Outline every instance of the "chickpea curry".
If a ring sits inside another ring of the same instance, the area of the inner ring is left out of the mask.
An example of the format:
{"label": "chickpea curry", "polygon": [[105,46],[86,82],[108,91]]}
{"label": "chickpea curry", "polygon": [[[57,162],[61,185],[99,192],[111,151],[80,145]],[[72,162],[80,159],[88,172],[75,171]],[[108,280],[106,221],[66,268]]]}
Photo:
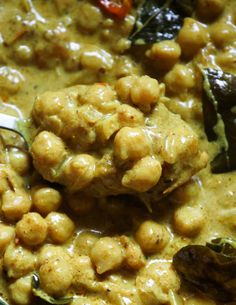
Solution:
{"label": "chickpea curry", "polygon": [[218,305],[236,303],[236,124],[236,2],[232,0],[90,0],[0,0],[0,113],[20,118],[30,140],[27,147],[18,134],[0,128],[0,305],[60,304],[79,305]]}

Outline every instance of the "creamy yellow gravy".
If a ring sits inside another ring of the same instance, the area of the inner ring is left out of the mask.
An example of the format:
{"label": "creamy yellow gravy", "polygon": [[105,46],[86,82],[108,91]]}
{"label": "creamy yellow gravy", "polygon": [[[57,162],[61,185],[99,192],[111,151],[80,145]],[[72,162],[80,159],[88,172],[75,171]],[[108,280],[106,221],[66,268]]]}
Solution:
{"label": "creamy yellow gravy", "polygon": [[[106,82],[113,84],[118,78],[133,74],[139,75],[148,74],[166,83],[166,91],[171,100],[168,106],[170,110],[181,115],[200,136],[202,149],[206,150],[212,158],[219,149],[216,143],[211,144],[207,142],[203,129],[201,103],[201,79],[192,62],[220,68],[235,73],[236,9],[235,1],[207,1],[213,5],[218,2],[223,2],[222,13],[212,21],[203,25],[209,36],[207,43],[189,60],[181,57],[178,62],[187,67],[194,76],[194,84],[190,87],[184,75],[179,81],[177,71],[167,77],[167,72],[160,69],[158,61],[145,55],[146,50],[130,47],[127,37],[134,23],[135,10],[123,20],[117,20],[103,12],[95,1],[57,0],[52,1],[35,0],[9,1],[0,1],[0,112],[29,118],[35,97],[48,90],[52,91],[78,84],[91,84],[95,82]],[[213,300],[184,286],[180,288],[173,277],[165,268],[165,263],[170,263],[174,253],[186,244],[203,244],[215,237],[225,236],[236,238],[236,221],[235,197],[236,181],[235,172],[213,176],[208,166],[166,199],[161,200],[151,213],[133,199],[122,198],[102,199],[88,206],[79,197],[78,202],[82,202],[81,209],[77,209],[77,215],[66,205],[70,199],[64,196],[63,203],[56,212],[66,213],[75,225],[75,233],[63,242],[54,242],[49,237],[40,246],[28,247],[37,260],[44,244],[56,244],[72,256],[83,255],[90,257],[90,245],[103,236],[110,236],[120,243],[120,236],[126,235],[132,240],[137,237],[137,228],[146,221],[152,220],[165,227],[169,237],[168,243],[162,250],[145,253],[145,262],[136,269],[128,268],[124,264],[96,277],[95,282],[105,282],[106,286],[95,292],[80,285],[68,289],[67,294],[78,295],[70,304],[172,304],[178,304],[168,297],[168,291],[173,289],[178,303],[191,305],[204,304],[217,304]],[[11,304],[37,304],[36,300],[32,298],[28,280],[20,282],[19,278],[25,278],[33,272],[32,268],[18,276],[9,276],[8,270],[15,267],[10,264],[4,263],[6,247],[13,243],[19,246],[24,245],[15,233],[15,227],[23,215],[15,218],[1,212],[2,232],[8,232],[9,238],[5,238],[0,231],[1,259],[1,294]],[[29,160],[20,147],[13,150],[8,144],[9,139],[14,144],[17,140],[15,136],[2,132],[3,141],[1,163],[14,172],[12,175],[24,177],[25,185],[17,184],[26,194],[30,195],[31,211],[40,210],[33,198],[33,190],[47,185],[63,194],[60,187],[48,184],[35,173]],[[138,281],[152,280],[154,277],[164,296],[160,297],[160,290],[148,290],[140,297]],[[157,275],[147,269],[154,264]],[[82,264],[81,270],[88,268]],[[47,213],[41,213],[44,219]],[[175,71],[173,66],[169,71]],[[175,81],[178,85],[173,88]],[[11,226],[12,232],[7,231]],[[96,260],[93,256],[93,265]]]}

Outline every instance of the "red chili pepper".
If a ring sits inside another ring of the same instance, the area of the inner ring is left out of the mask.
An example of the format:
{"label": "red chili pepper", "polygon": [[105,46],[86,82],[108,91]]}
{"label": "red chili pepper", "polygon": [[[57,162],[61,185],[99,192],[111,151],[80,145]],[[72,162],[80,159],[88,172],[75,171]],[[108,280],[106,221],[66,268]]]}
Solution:
{"label": "red chili pepper", "polygon": [[119,18],[124,18],[130,11],[132,7],[132,0],[117,0],[119,1],[111,0],[99,0],[100,3],[103,8],[105,8],[106,11],[114,15]]}

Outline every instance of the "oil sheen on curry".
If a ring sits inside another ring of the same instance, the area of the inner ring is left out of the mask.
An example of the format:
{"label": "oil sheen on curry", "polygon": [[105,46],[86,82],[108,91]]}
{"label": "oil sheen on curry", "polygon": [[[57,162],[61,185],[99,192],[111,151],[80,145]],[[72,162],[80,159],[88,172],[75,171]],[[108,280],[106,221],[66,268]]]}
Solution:
{"label": "oil sheen on curry", "polygon": [[96,305],[209,305],[236,304],[236,54],[236,0],[78,0],[0,0],[0,113],[21,118],[29,140],[29,148],[16,133],[0,129],[0,305],[37,305],[41,304]]}

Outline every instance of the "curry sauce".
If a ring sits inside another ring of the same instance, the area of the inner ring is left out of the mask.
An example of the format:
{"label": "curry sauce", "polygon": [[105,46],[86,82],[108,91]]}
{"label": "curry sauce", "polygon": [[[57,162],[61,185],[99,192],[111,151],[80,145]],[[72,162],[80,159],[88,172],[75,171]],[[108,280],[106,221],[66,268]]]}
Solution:
{"label": "curry sauce", "polygon": [[[26,305],[43,303],[81,305],[151,305],[155,304],[202,305],[225,304],[227,299],[235,303],[235,279],[225,288],[234,292],[225,298],[215,296],[221,293],[219,286],[217,294],[207,291],[185,280],[172,264],[173,256],[184,246],[205,244],[216,238],[236,238],[236,210],[235,205],[236,175],[233,169],[212,174],[212,162],[222,151],[222,143],[219,139],[209,140],[206,125],[206,115],[203,111],[204,96],[204,69],[214,69],[235,75],[236,5],[234,0],[197,0],[195,4],[175,6],[179,1],[150,1],[153,10],[147,11],[148,1],[22,0],[0,1],[0,112],[29,120],[32,125],[33,139],[29,150],[25,149],[19,136],[7,131],[0,130],[0,292],[3,299],[0,303]],[[169,9],[177,20],[170,32],[163,12]],[[148,27],[150,20],[155,20],[156,32],[152,33]],[[152,17],[146,23],[139,23],[146,13]],[[159,29],[158,15],[163,17],[163,28]],[[215,109],[218,119],[225,118]],[[155,4],[159,13],[153,15]],[[188,270],[194,270],[195,266],[190,264]],[[158,37],[158,29],[165,39]],[[147,5],[144,11],[141,5]]]}

